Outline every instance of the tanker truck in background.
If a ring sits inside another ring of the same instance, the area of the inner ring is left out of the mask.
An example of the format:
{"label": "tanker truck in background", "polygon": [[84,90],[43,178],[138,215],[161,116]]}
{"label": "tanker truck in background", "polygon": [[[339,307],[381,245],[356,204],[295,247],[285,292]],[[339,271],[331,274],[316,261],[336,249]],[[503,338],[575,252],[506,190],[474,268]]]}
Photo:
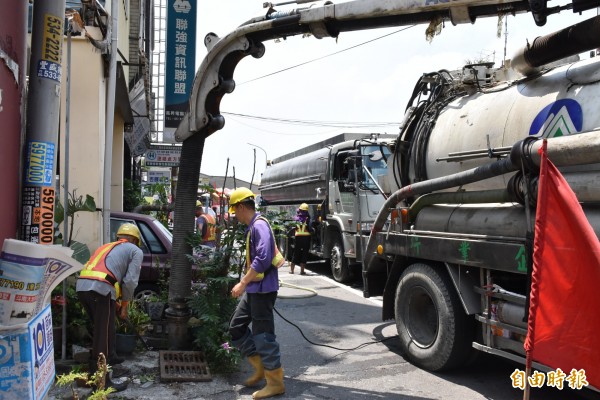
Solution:
{"label": "tanker truck in background", "polygon": [[[385,189],[381,187],[381,182],[387,182],[387,161],[390,154],[388,142],[396,136],[391,135],[344,133],[272,160],[262,175],[260,187],[261,205],[269,209],[287,213],[291,221],[297,208],[302,203],[308,204],[314,231],[311,240],[310,252],[312,256],[329,261],[334,279],[340,282],[349,282],[360,269],[358,255],[362,254],[366,242],[366,238],[378,213],[386,198]],[[280,247],[288,254],[290,246],[287,238],[281,237]]]}

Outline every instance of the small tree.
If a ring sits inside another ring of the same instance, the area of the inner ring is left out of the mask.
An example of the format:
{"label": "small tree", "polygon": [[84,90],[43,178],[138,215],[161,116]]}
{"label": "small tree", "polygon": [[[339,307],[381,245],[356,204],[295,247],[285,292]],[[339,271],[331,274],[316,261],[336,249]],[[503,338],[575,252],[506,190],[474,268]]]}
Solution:
{"label": "small tree", "polygon": [[[75,220],[75,214],[79,212],[96,212],[97,210],[96,204],[94,199],[91,195],[86,195],[84,200],[83,196],[77,196],[75,188],[71,193],[68,193],[68,198],[67,215],[70,219],[70,225],[68,229],[68,235],[65,231],[66,238],[59,234],[54,239],[54,244],[62,244],[66,240],[67,246],[74,250],[72,257],[83,264],[88,261],[91,255],[88,246],[82,243],[72,240]],[[60,225],[64,220],[64,207],[57,197],[55,208],[54,221],[56,225]]]}

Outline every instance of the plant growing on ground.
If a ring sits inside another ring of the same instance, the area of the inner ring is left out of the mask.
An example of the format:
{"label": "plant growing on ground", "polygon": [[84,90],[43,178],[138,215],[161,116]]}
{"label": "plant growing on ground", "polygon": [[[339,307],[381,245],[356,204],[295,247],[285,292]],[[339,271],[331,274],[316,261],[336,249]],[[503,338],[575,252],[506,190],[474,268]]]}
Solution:
{"label": "plant growing on ground", "polygon": [[[199,276],[199,284],[194,286],[192,298],[187,302],[193,316],[190,320],[194,339],[194,344],[203,352],[212,371],[217,372],[230,372],[236,370],[240,359],[240,354],[229,346],[230,338],[228,331],[229,320],[237,304],[237,300],[229,296],[229,290],[236,281],[235,277],[229,275],[229,262],[234,245],[222,246],[216,250],[208,257],[188,256],[195,265]],[[225,239],[228,235],[234,235],[236,231],[230,230],[225,233]]]}
{"label": "plant growing on ground", "polygon": [[79,400],[79,394],[75,387],[75,383],[77,380],[81,380],[85,381],[87,385],[91,385],[94,389],[91,394],[86,398],[89,400],[106,400],[108,395],[114,392],[115,388],[105,388],[106,384],[106,377],[108,373],[108,366],[105,357],[101,352],[98,362],[98,370],[91,376],[87,373],[80,372],[74,369],[68,374],[58,375],[56,382],[57,386],[65,386],[70,385],[73,400]]}

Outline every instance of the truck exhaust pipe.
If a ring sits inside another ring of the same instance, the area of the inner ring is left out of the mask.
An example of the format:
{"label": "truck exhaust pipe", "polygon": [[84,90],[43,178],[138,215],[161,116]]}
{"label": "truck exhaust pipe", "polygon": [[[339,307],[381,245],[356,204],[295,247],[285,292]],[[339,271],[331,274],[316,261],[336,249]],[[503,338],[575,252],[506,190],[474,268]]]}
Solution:
{"label": "truck exhaust pipe", "polygon": [[564,29],[545,36],[536,37],[531,45],[529,43],[515,54],[511,62],[511,67],[524,75],[531,75],[537,72],[538,68],[561,59],[600,47],[600,15],[587,20]]}

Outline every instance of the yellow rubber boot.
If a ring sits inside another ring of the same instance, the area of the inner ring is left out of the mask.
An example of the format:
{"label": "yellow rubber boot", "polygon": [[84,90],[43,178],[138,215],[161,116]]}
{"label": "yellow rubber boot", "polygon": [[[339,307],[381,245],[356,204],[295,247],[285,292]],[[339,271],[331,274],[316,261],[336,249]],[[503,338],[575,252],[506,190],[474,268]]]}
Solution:
{"label": "yellow rubber boot", "polygon": [[284,373],[283,368],[279,368],[274,370],[264,370],[264,374],[266,379],[267,385],[262,389],[253,393],[253,399],[262,399],[271,397],[285,393],[285,387],[283,381]]}
{"label": "yellow rubber boot", "polygon": [[247,357],[249,363],[250,363],[254,370],[254,374],[245,381],[244,384],[246,386],[254,386],[258,384],[265,377],[265,373],[261,358],[258,354]]}

